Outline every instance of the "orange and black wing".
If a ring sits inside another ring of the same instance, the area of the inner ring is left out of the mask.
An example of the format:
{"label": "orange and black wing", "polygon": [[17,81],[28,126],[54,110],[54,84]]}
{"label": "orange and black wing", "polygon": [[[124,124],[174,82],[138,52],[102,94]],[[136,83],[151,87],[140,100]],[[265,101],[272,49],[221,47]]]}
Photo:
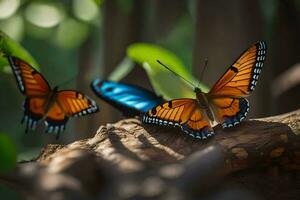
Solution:
{"label": "orange and black wing", "polygon": [[239,98],[248,96],[250,92],[254,90],[256,86],[258,78],[263,66],[266,55],[266,42],[260,41],[255,44],[245,51],[229,68],[223,75],[216,83],[211,90],[208,95],[212,97],[212,98],[217,97],[227,97],[227,96]]}
{"label": "orange and black wing", "polygon": [[209,107],[213,108],[213,110],[215,118],[218,123],[222,124],[223,128],[228,127],[232,127],[240,123],[246,116],[249,110],[249,102],[244,98],[234,98],[226,97],[224,98],[218,98],[214,99],[210,102],[211,106]]}
{"label": "orange and black wing", "polygon": [[46,127],[46,133],[55,133],[57,136],[58,139],[59,134],[65,130],[66,123],[67,123],[69,118],[64,111],[60,105],[57,101],[56,101],[52,103],[46,115],[45,123]]}
{"label": "orange and black wing", "polygon": [[187,134],[195,138],[200,139],[205,139],[215,134],[214,133],[214,132],[209,121],[208,117],[205,115],[204,110],[199,107],[196,107],[194,111],[192,113],[187,121],[181,125],[182,130]]}
{"label": "orange and black wing", "polygon": [[52,105],[47,113],[45,122],[47,129],[46,131],[50,133],[53,132],[57,134],[58,134],[64,130],[69,117],[73,117],[82,116],[88,114],[94,113],[98,111],[98,108],[96,104],[93,100],[81,93],[76,91],[68,90],[58,91],[55,101]]}
{"label": "orange and black wing", "polygon": [[57,100],[56,100],[62,109],[66,114],[68,116],[72,116],[76,117],[94,113],[98,111],[99,110],[97,104],[96,106],[96,102],[89,97],[77,91],[69,90],[64,90],[58,92]]}
{"label": "orange and black wing", "polygon": [[26,97],[24,104],[24,114],[22,122],[26,124],[26,128],[25,132],[28,132],[28,129],[35,129],[37,125],[43,118],[45,114],[45,109],[47,102],[47,98],[51,90],[49,85],[42,75],[31,66],[27,63],[15,57],[9,56],[7,58],[12,70],[17,82],[18,86],[20,90]]}
{"label": "orange and black wing", "polygon": [[189,135],[195,138],[203,139],[208,137],[214,134],[210,123],[205,115],[203,110],[198,107],[198,102],[194,99],[176,99],[164,103],[160,105],[153,108],[144,114],[143,119],[144,123],[156,124],[164,126],[177,126],[181,127],[184,132]]}
{"label": "orange and black wing", "polygon": [[36,70],[34,68],[24,61],[18,58],[10,56],[7,57],[7,58],[17,82],[19,88],[21,92],[25,95],[29,97],[33,96],[36,97],[44,97],[48,95],[51,90],[51,89],[48,83],[44,77]]}
{"label": "orange and black wing", "polygon": [[266,42],[260,41],[255,44],[245,51],[229,68],[225,73],[217,82],[208,94],[210,106],[213,110],[216,121],[222,124],[223,127],[231,127],[236,125],[240,123],[246,116],[249,109],[249,103],[244,97],[248,96],[250,92],[254,90],[257,83],[258,77],[262,69],[264,62],[266,54]]}
{"label": "orange and black wing", "polygon": [[27,133],[29,128],[30,129],[35,130],[37,126],[38,123],[41,122],[45,114],[45,108],[47,103],[45,98],[32,97],[30,98],[26,98],[23,106],[24,108],[24,117],[23,115],[22,123],[26,123],[26,127],[25,132]]}

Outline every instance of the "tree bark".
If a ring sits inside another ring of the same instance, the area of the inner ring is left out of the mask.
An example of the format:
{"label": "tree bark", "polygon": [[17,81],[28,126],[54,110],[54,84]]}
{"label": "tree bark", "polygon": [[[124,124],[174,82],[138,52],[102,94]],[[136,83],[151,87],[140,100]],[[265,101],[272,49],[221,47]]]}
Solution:
{"label": "tree bark", "polygon": [[[207,199],[221,195],[225,190],[223,184],[225,175],[240,183],[245,177],[236,179],[236,173],[248,172],[247,170],[279,167],[286,172],[299,174],[300,166],[300,110],[282,115],[259,119],[247,120],[236,127],[223,130],[220,126],[215,127],[216,136],[206,140],[195,140],[185,135],[179,130],[151,125],[144,125],[137,119],[125,119],[113,124],[109,124],[101,126],[94,137],[65,145],[47,145],[38,158],[29,162],[19,163],[17,168],[13,173],[0,176],[0,183],[10,185],[23,194],[28,199],[50,199],[58,195],[63,199],[84,199],[88,198],[111,199],[147,199],[151,198],[162,199],[191,199],[200,198]],[[234,191],[235,197],[241,197],[245,195],[252,196],[250,191]],[[293,191],[292,195],[299,195],[299,185],[295,184],[295,188],[291,187],[288,192]],[[279,179],[271,185],[280,185]],[[253,184],[262,177],[258,175]],[[277,191],[279,195],[282,191]],[[274,192],[269,193],[274,196]]]}

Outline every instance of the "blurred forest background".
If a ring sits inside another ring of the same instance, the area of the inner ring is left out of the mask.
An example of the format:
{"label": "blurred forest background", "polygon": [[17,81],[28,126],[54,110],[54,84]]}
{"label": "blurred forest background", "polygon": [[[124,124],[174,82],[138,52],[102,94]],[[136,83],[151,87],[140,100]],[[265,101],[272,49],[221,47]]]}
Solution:
{"label": "blurred forest background", "polygon": [[[61,87],[67,89],[77,89],[93,97],[100,106],[100,112],[89,116],[70,120],[67,126],[67,130],[62,134],[60,140],[56,141],[55,136],[44,134],[42,128],[24,135],[24,127],[20,123],[23,112],[21,108],[24,97],[20,94],[13,76],[4,69],[0,74],[0,96],[1,100],[0,131],[10,135],[17,144],[19,160],[30,159],[39,153],[41,148],[48,143],[65,143],[92,136],[100,125],[104,123],[115,122],[122,117],[120,113],[96,97],[90,89],[89,85],[92,80],[99,77],[106,79],[111,73],[127,56],[126,51],[129,45],[138,42],[143,42],[156,44],[171,51],[179,57],[184,65],[193,70],[193,75],[198,78],[204,65],[204,60],[208,58],[208,65],[202,82],[211,87],[238,55],[256,41],[264,40],[268,43],[267,59],[256,90],[250,97],[250,117],[260,117],[287,112],[299,108],[300,102],[300,0],[252,0],[245,1],[233,0],[229,1],[221,0],[210,1],[198,0],[79,0],[0,0],[0,29],[12,38],[20,42],[39,63],[41,72],[53,86],[72,80]],[[122,81],[142,86],[151,89],[151,85],[145,72],[141,65],[137,64]],[[164,84],[169,84],[167,79]]]}

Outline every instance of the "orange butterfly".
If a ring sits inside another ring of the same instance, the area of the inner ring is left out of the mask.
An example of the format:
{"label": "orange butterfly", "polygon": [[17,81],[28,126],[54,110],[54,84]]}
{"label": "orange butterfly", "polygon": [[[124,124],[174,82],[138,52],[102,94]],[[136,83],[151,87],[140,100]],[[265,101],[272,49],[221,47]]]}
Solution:
{"label": "orange butterfly", "polygon": [[212,127],[213,122],[215,121],[219,123],[224,127],[231,127],[237,125],[245,118],[249,108],[249,103],[245,97],[249,96],[250,92],[254,90],[266,56],[266,43],[262,41],[259,41],[248,49],[236,60],[216,83],[208,93],[204,93],[197,86],[194,90],[196,94],[196,99],[185,98],[168,101],[153,108],[144,114],[143,119],[143,123],[151,123],[168,126],[179,126],[187,134],[195,138],[204,139],[215,134]]}
{"label": "orange butterfly", "polygon": [[45,120],[46,130],[47,133],[56,133],[58,138],[60,132],[64,131],[68,118],[73,116],[75,117],[97,112],[98,108],[95,102],[90,98],[79,92],[71,90],[64,90],[58,91],[58,87],[56,87],[52,90],[43,76],[31,66],[22,60],[15,57],[7,56],[8,61],[11,67],[17,81],[20,90],[26,97],[24,104],[24,115],[21,123],[26,123],[26,131],[27,133],[29,128],[34,130],[39,122]]}

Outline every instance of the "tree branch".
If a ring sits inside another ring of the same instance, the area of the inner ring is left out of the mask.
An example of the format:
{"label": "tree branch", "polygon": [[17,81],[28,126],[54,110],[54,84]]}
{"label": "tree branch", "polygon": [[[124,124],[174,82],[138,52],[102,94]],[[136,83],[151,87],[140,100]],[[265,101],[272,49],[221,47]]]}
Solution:
{"label": "tree branch", "polygon": [[[300,110],[282,115],[246,121],[233,128],[223,129],[219,126],[215,127],[216,136],[207,140],[196,140],[184,135],[181,131],[173,128],[166,128],[153,125],[144,125],[137,119],[126,119],[113,124],[102,125],[93,138],[82,140],[66,145],[48,145],[34,162],[20,164],[14,173],[0,177],[0,182],[11,185],[27,196],[48,199],[57,191],[62,191],[64,199],[74,198],[74,194],[79,199],[95,195],[100,198],[116,199],[160,197],[172,195],[174,190],[187,199],[189,195],[196,197],[203,196],[203,192],[217,185],[221,177],[241,170],[273,166],[280,166],[287,171],[300,170]],[[25,169],[33,165],[35,170],[27,174]],[[191,188],[197,188],[196,192],[191,192]],[[26,189],[21,185],[27,185]],[[47,184],[43,183],[47,179]]]}

